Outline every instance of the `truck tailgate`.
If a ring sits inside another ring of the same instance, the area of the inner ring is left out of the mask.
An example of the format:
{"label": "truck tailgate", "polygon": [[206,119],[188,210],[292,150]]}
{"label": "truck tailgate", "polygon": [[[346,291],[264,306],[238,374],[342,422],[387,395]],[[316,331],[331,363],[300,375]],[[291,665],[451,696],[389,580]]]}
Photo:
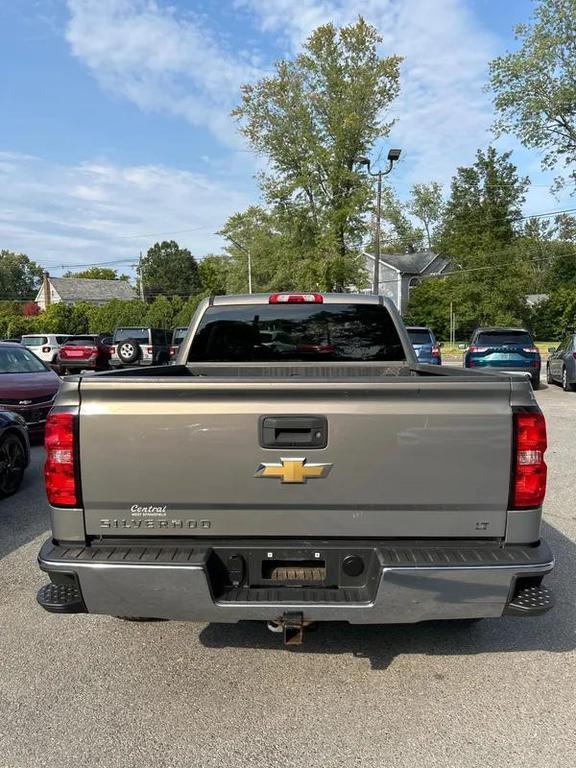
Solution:
{"label": "truck tailgate", "polygon": [[[207,536],[456,537],[504,537],[510,483],[512,424],[509,380],[460,380],[456,377],[408,377],[359,381],[274,381],[175,378],[162,380],[97,376],[84,378],[80,385],[80,468],[87,535]],[[326,418],[327,440],[326,447],[266,448],[261,445],[261,418],[290,416]],[[328,465],[319,469],[309,469],[310,464]]]}

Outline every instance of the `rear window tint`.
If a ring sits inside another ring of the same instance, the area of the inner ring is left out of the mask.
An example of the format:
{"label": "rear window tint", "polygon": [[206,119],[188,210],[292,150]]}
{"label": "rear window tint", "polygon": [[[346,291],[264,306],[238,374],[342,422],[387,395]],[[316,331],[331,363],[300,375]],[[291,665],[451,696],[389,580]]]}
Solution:
{"label": "rear window tint", "polygon": [[79,338],[67,339],[65,346],[88,346],[96,344],[96,340],[92,337],[81,337]]}
{"label": "rear window tint", "polygon": [[430,332],[426,330],[422,329],[407,329],[408,335],[412,344],[417,345],[432,344],[433,342]]}
{"label": "rear window tint", "polygon": [[117,329],[114,334],[114,341],[119,342],[132,339],[141,344],[146,344],[150,343],[149,338],[149,328],[126,328],[124,329]]}
{"label": "rear window tint", "polygon": [[528,333],[520,331],[491,331],[479,333],[475,340],[475,344],[489,346],[512,345],[533,346],[534,342]]}
{"label": "rear window tint", "polygon": [[27,337],[22,337],[21,342],[24,346],[31,347],[35,347],[42,346],[47,344],[48,340],[46,336],[31,336]]}
{"label": "rear window tint", "polygon": [[189,354],[189,362],[257,362],[310,361],[321,362],[404,361],[405,357],[398,333],[387,309],[381,306],[356,304],[267,304],[257,305],[214,306],[207,309],[196,332]]}

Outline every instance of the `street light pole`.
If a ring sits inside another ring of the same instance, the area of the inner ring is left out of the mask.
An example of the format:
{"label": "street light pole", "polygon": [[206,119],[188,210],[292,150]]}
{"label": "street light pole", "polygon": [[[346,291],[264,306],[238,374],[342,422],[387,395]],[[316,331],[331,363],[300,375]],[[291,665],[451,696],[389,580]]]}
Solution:
{"label": "street light pole", "polygon": [[377,296],[379,293],[379,268],[381,253],[381,205],[382,183],[382,177],[389,174],[392,170],[394,164],[399,158],[401,153],[401,149],[390,149],[388,155],[389,167],[385,170],[380,170],[376,172],[371,172],[371,162],[368,158],[362,157],[358,158],[357,163],[367,166],[367,172],[372,176],[377,178],[377,210],[375,234],[375,258],[374,262],[372,292]]}

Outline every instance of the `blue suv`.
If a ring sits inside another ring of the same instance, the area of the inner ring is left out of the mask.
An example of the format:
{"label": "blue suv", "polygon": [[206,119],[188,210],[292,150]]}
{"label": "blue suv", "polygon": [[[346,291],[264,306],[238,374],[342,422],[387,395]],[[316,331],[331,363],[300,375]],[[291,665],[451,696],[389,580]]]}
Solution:
{"label": "blue suv", "polygon": [[441,365],[441,343],[438,343],[432,331],[427,327],[411,326],[406,329],[411,342],[417,357],[418,362],[430,364]]}

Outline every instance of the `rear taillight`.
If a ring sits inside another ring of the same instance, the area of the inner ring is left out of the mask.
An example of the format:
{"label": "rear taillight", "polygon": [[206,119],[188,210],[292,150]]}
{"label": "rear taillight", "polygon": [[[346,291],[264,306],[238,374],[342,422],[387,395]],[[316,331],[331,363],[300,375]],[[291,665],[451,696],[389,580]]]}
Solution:
{"label": "rear taillight", "polygon": [[153,347],[148,346],[146,349],[147,354],[152,355],[153,353]]}
{"label": "rear taillight", "polygon": [[489,349],[488,347],[472,346],[471,345],[468,349],[469,352],[474,353],[484,353],[488,351]]}
{"label": "rear taillight", "polygon": [[576,360],[576,352],[573,352],[572,355],[575,360]]}
{"label": "rear taillight", "polygon": [[49,353],[51,351],[51,347],[49,346],[46,346],[42,347],[42,352],[45,353]]}
{"label": "rear taillight", "polygon": [[270,295],[269,300],[269,304],[284,303],[323,303],[323,295],[316,293],[302,294],[280,293]]}
{"label": "rear taillight", "polygon": [[46,458],[44,470],[46,491],[49,503],[54,506],[77,507],[79,502],[76,467],[76,425],[77,413],[68,410],[64,411],[53,410],[48,416],[45,429],[45,438]]}
{"label": "rear taillight", "polygon": [[178,349],[179,348],[175,346],[171,346],[170,349],[170,357],[175,357],[177,353]]}
{"label": "rear taillight", "polygon": [[431,353],[433,357],[440,357],[440,347],[436,345],[435,344],[432,348],[432,349]]}
{"label": "rear taillight", "polygon": [[515,447],[513,489],[512,507],[517,509],[538,507],[542,505],[545,495],[546,487],[547,467],[543,457],[547,447],[546,426],[544,416],[538,412],[520,412],[514,414],[514,443]]}

